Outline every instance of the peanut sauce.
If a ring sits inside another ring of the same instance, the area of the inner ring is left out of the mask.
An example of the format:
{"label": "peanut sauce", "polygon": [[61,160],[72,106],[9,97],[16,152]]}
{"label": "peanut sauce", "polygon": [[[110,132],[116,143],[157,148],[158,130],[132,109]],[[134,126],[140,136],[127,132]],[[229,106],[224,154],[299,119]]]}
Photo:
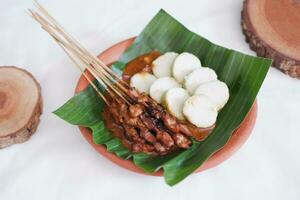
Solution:
{"label": "peanut sauce", "polygon": [[147,54],[143,55],[142,55],[136,58],[128,63],[127,64],[123,74],[123,80],[125,80],[128,84],[130,79],[133,75],[142,71],[144,71],[152,73],[152,67],[151,65],[153,61],[161,55],[160,52],[156,51],[153,51]]}

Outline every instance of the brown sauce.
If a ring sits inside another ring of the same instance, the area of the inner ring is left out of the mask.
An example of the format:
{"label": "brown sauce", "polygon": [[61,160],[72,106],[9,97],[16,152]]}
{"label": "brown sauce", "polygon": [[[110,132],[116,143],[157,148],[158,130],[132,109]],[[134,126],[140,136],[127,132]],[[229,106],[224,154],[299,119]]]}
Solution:
{"label": "brown sauce", "polygon": [[[152,69],[151,65],[154,60],[161,55],[159,51],[153,51],[153,52],[143,55],[140,56],[129,62],[124,70],[123,75],[123,80],[129,83],[130,78],[135,74],[142,71],[146,71],[152,73]],[[124,146],[128,148],[129,149],[131,149],[131,146],[132,142],[128,140],[125,136],[127,134],[124,134],[125,130],[122,127],[115,123],[109,111],[109,107],[107,106],[106,106],[102,114],[106,127],[112,132],[114,136],[121,139]],[[212,131],[214,129],[215,125],[211,127],[207,128],[199,128],[186,121],[182,121],[179,123],[181,123],[188,127],[193,137],[200,141],[205,139]]]}
{"label": "brown sauce", "polygon": [[152,72],[152,68],[151,65],[154,60],[161,55],[160,52],[156,51],[153,51],[153,52],[143,55],[142,55],[127,63],[126,67],[123,73],[123,80],[126,80],[124,81],[129,82],[130,78],[135,74],[142,71]]}

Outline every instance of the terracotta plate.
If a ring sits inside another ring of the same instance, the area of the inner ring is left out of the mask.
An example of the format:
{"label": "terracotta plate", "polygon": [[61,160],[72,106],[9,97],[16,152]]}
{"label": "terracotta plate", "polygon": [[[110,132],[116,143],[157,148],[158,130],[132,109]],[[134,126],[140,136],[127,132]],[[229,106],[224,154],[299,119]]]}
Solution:
{"label": "terracotta plate", "polygon": [[[256,100],[253,106],[245,119],[239,128],[235,131],[233,135],[226,145],[207,160],[197,171],[198,172],[214,167],[226,160],[231,156],[244,144],[251,133],[255,123],[257,115],[257,104]],[[105,146],[101,145],[97,145],[93,143],[91,131],[89,128],[79,127],[81,132],[86,139],[96,151],[111,161],[122,167],[137,173],[148,174],[133,164],[132,160],[124,160],[118,157],[114,154],[107,151]],[[112,63],[118,59],[127,48],[131,45],[135,38],[131,38],[121,42],[104,51],[98,56],[102,61],[108,65]],[[75,90],[75,94],[85,89],[88,85],[88,81],[81,75]],[[153,174],[149,174],[147,175],[162,176],[163,171],[161,170]]]}

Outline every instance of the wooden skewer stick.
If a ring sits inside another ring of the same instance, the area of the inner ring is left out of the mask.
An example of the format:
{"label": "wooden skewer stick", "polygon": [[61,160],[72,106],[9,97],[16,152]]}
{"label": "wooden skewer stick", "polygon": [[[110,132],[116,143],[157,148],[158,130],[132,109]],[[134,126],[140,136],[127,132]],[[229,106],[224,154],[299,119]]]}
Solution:
{"label": "wooden skewer stick", "polygon": [[[120,80],[118,76],[108,67],[100,60],[94,56],[92,55],[73,38],[67,33],[63,30],[63,28],[42,6],[35,1],[37,5],[37,6],[40,10],[53,24],[51,27],[63,35],[66,40],[75,48],[79,51],[83,53],[83,55],[88,57],[92,61],[88,61],[97,69],[95,70],[99,71],[99,69],[102,74],[103,72],[105,76],[112,80],[113,83],[117,85],[123,93],[125,97],[129,95],[125,93],[129,91],[124,87],[124,82],[126,84],[123,80]],[[38,12],[35,14],[39,16]],[[115,81],[116,78],[119,81]],[[125,85],[126,86],[128,87],[128,85]],[[131,97],[127,98],[130,99],[130,98]]]}
{"label": "wooden skewer stick", "polygon": [[[75,49],[68,49],[69,46],[66,44],[62,43],[62,41],[58,40],[55,36],[51,34],[51,35],[55,40],[63,49],[69,56],[75,64],[80,66],[73,57],[76,57],[71,55],[73,54],[70,53],[71,52],[74,54],[77,55],[77,57],[76,58],[78,59],[78,56],[79,56],[80,61],[83,62],[86,67],[85,68],[80,67],[81,72],[85,72],[84,71],[84,69],[87,69],[96,79],[102,86],[107,88],[107,91],[111,97],[112,97],[119,103],[121,103],[118,98],[115,98],[115,93],[118,97],[119,95],[126,103],[126,99],[113,87],[112,86],[107,80],[103,78],[101,74],[97,73],[97,71],[89,65],[89,63],[82,59],[80,55],[77,54],[77,52],[73,50]],[[106,102],[109,106],[107,99]],[[101,97],[104,97],[102,94]],[[82,74],[86,75],[84,73]],[[127,102],[128,104],[130,103],[128,102]],[[93,81],[88,81],[91,82]]]}
{"label": "wooden skewer stick", "polygon": [[64,35],[65,39],[74,44],[78,46],[80,50],[81,50],[88,56],[98,63],[101,66],[122,84],[129,87],[127,83],[118,77],[119,76],[115,74],[113,70],[112,70],[101,61],[101,60],[94,56],[88,51],[74,38],[64,30],[64,29],[49,13],[44,7],[35,0],[32,0],[35,2],[36,6],[45,16],[47,18],[53,23],[53,28],[55,29],[63,35]]}
{"label": "wooden skewer stick", "polygon": [[[78,63],[68,51],[64,45],[65,44],[61,43],[61,40],[58,35],[51,31],[50,27],[51,25],[46,22],[43,18],[38,15],[38,14],[31,10],[29,10],[29,11],[34,19],[38,21],[41,25],[42,24],[43,29],[45,29],[54,39],[62,48],[67,54],[70,58],[80,70],[81,72],[85,72],[84,71],[80,65]],[[100,94],[101,98],[105,97],[99,92],[98,88],[97,87],[97,93]],[[105,86],[106,86],[102,81],[101,79],[97,80]],[[96,87],[92,82],[90,79],[89,82],[91,82],[94,88],[96,88]],[[88,77],[83,73],[86,78]],[[106,98],[105,101],[107,102]]]}
{"label": "wooden skewer stick", "polygon": [[85,56],[92,60],[88,62],[90,62],[99,72],[100,69],[102,74],[103,72],[108,78],[112,80],[113,84],[116,84],[119,88],[123,94],[128,99],[132,101],[132,99],[127,95],[128,89],[129,87],[127,83],[121,79],[108,67],[104,64],[101,60],[94,56],[89,52],[81,45],[71,36],[66,32],[63,28],[41,5],[36,2],[37,6],[41,11],[53,24],[53,28],[63,35],[66,40],[70,42],[71,45],[79,51],[83,53],[84,57]]}
{"label": "wooden skewer stick", "polygon": [[[78,46],[73,42],[72,38],[60,37],[59,36],[55,31],[59,32],[60,33],[64,33],[63,36],[68,36],[66,33],[59,28],[62,26],[56,27],[45,19],[38,13],[29,9],[29,11],[32,17],[41,24],[43,29],[47,31],[60,45],[61,47],[64,46],[64,50],[66,51],[67,49],[75,54],[80,57],[81,61],[85,63],[86,67],[97,79],[98,75],[101,79],[101,81],[97,80],[100,82],[105,82],[105,84],[109,87],[119,96],[127,103],[130,104],[128,100],[124,97],[124,94],[128,97],[129,96],[125,93],[121,94],[119,90],[117,89],[122,89],[123,93],[124,92],[124,88],[119,85],[118,84],[119,88],[114,87],[114,83],[116,83],[115,79],[112,78],[111,74],[110,74],[103,70],[102,65],[98,66],[98,62],[96,62],[96,64],[93,64],[99,67],[96,68],[89,65],[95,61],[99,60],[94,58],[91,62],[89,58],[89,57],[90,56],[85,53],[88,52],[79,46]],[[49,19],[53,18],[49,15]],[[78,66],[77,62],[74,63]],[[72,61],[76,61],[73,58]],[[66,52],[69,56],[71,55]],[[42,10],[43,8],[39,6]],[[64,39],[68,41],[64,41],[64,40]],[[80,67],[81,71],[84,71],[81,69]]]}
{"label": "wooden skewer stick", "polygon": [[[99,59],[91,54],[83,47],[71,36],[65,32],[62,26],[58,24],[54,18],[40,5],[39,4],[40,9],[45,13],[45,16],[48,16],[49,20],[54,24],[53,28],[62,34],[66,40],[73,44],[74,48],[75,48],[81,52],[89,59],[92,61],[88,61],[98,70],[101,70],[101,73],[104,73],[108,78],[112,79],[114,83],[118,85],[123,92],[127,92],[126,88],[122,85],[125,85],[122,83],[128,84],[121,79],[108,67]],[[117,79],[119,81],[116,81],[114,80]],[[99,67],[98,69],[98,65],[100,65]]]}
{"label": "wooden skewer stick", "polygon": [[109,103],[107,99],[105,97],[100,91],[90,78],[88,77],[80,65],[65,48],[61,43],[56,40],[55,40],[57,43],[65,52],[77,67],[88,81],[92,86],[97,93],[104,101],[108,106],[109,104]]}
{"label": "wooden skewer stick", "polygon": [[[105,102],[108,105],[110,105],[108,101],[105,97],[99,90],[95,85],[84,72],[84,69],[78,63],[75,59],[71,52],[59,41],[54,38],[55,40],[59,45],[67,54],[80,70],[85,77],[97,92]],[[99,79],[97,74],[96,73],[93,69],[88,69],[88,70],[96,79],[100,84],[101,82],[103,87],[107,87],[105,83],[100,79]],[[109,89],[111,88],[108,88],[106,89],[110,96],[114,98],[118,103],[121,103],[118,98],[115,98],[114,92]]]}
{"label": "wooden skewer stick", "polygon": [[[53,30],[50,29],[53,29],[58,30],[54,26],[46,21],[42,16],[37,13],[33,11],[29,10],[30,13],[35,16],[35,19],[39,21],[43,26],[43,27],[47,32],[52,33],[53,33]],[[124,91],[126,92],[122,94],[126,96],[129,96],[127,95],[126,94],[127,90],[121,85],[112,78],[112,76],[102,69],[103,66],[99,66],[98,68],[95,67],[98,72],[104,73],[106,81],[107,84],[107,78],[111,79],[112,83],[117,84],[122,91],[123,93]],[[76,45],[72,45],[73,43],[72,39],[69,38],[68,41],[70,41],[70,44],[77,49],[81,52],[84,52],[79,50],[81,50],[81,48],[79,47],[76,48]],[[86,54],[81,54],[84,59],[86,56]],[[97,58],[88,62],[91,62],[90,63],[95,61]],[[56,35],[57,40],[62,41],[63,41],[62,39],[58,39],[58,38]],[[117,90],[113,88],[114,92],[115,91]],[[64,31],[58,31],[61,33]],[[120,91],[119,91],[115,93],[120,93]],[[46,27],[50,27],[51,28],[46,28]],[[98,65],[97,61],[96,64],[97,65]],[[112,84],[108,85],[111,86]],[[72,48],[71,46],[70,48]]]}
{"label": "wooden skewer stick", "polygon": [[[82,57],[81,55],[77,55],[78,52],[74,51],[69,45],[58,39],[56,35],[54,33],[50,33],[50,34],[54,39],[66,52],[69,56],[69,57],[72,56],[70,52],[71,52],[77,56],[76,58],[82,60],[80,60],[86,67],[80,68],[80,69],[83,73],[84,69],[86,69],[92,74],[101,85],[107,89],[107,91],[111,97],[114,97],[118,103],[122,103],[118,100],[120,99],[115,98],[114,92],[117,96],[120,96],[126,103],[126,99],[113,87],[113,85],[108,82],[107,79],[103,78],[102,75],[102,74],[97,73],[97,72],[94,68],[90,66],[89,62],[85,61]],[[77,63],[75,62],[75,64],[79,64]],[[74,55],[73,57],[75,57]]]}
{"label": "wooden skewer stick", "polygon": [[64,29],[48,12],[45,8],[35,0],[34,1],[37,7],[45,16],[47,18],[53,23],[53,28],[55,29],[63,35],[64,35],[65,39],[69,41],[71,43],[77,45],[78,48],[88,56],[96,63],[103,67],[103,69],[109,73],[116,79],[118,80],[118,84],[122,83],[121,84],[129,87],[127,83],[118,77],[109,67],[104,64],[101,60],[94,56],[89,52],[78,42],[72,36],[67,33]]}

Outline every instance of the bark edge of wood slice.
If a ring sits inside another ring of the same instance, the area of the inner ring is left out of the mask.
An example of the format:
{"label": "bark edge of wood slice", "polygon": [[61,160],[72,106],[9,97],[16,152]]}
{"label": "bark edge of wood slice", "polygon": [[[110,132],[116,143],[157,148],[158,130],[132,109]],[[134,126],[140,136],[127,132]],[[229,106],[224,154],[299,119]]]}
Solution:
{"label": "bark edge of wood slice", "polygon": [[275,1],[271,0],[244,0],[243,9],[241,14],[242,18],[241,23],[244,35],[246,36],[246,40],[249,44],[251,49],[253,50],[260,56],[273,59],[273,66],[292,77],[300,79],[300,0],[279,0]]}
{"label": "bark edge of wood slice", "polygon": [[43,105],[41,92],[41,88],[39,84],[32,74],[25,70],[17,67],[11,66],[0,66],[0,149],[13,145],[13,144],[22,143],[28,140],[32,134],[36,131],[39,123]]}

